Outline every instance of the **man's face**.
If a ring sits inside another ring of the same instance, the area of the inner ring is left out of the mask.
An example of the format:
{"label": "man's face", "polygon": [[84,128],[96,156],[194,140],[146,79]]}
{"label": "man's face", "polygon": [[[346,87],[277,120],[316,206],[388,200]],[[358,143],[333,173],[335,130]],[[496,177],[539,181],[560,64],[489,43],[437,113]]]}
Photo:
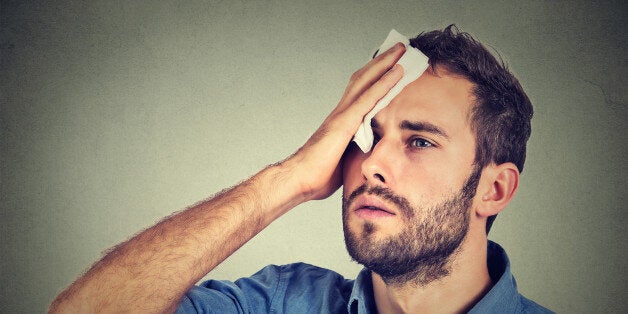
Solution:
{"label": "man's face", "polygon": [[452,75],[438,67],[436,75],[430,68],[418,79],[410,84],[385,108],[372,119],[376,143],[371,151],[365,155],[352,143],[345,157],[343,169],[344,190],[343,195],[343,220],[348,251],[354,259],[392,282],[402,282],[414,278],[426,283],[447,275],[447,260],[465,238],[469,223],[469,212],[480,171],[474,167],[475,137],[470,128],[470,110],[473,102],[472,83],[461,77]]}

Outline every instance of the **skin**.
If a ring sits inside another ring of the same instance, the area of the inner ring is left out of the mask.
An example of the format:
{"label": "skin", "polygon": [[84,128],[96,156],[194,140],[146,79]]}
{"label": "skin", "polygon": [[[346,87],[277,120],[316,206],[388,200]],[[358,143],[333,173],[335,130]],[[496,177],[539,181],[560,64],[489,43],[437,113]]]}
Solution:
{"label": "skin", "polygon": [[[475,139],[467,121],[468,110],[471,105],[471,92],[472,84],[465,79],[447,75],[436,76],[432,71],[426,71],[421,77],[410,84],[385,108],[376,115],[374,132],[379,140],[371,152],[364,154],[352,145],[345,161],[343,178],[345,195],[365,183],[369,186],[382,186],[390,189],[396,194],[404,197],[415,207],[432,207],[447,199],[450,195],[459,191],[473,170]],[[378,230],[376,239],[391,235],[397,235],[407,222],[402,215],[392,215],[374,219],[362,218],[353,205],[349,210],[347,222],[351,230],[360,230],[366,221],[374,223]],[[435,130],[414,130],[400,127],[403,121],[434,126]],[[394,213],[400,211],[391,203],[385,204],[386,210]],[[363,198],[370,198],[367,194],[356,201],[361,202]]]}
{"label": "skin", "polygon": [[374,59],[353,74],[339,103],[309,140],[296,152],[285,160],[264,169],[239,185],[226,190],[214,197],[173,215],[112,249],[108,254],[58,296],[50,306],[50,313],[132,312],[153,313],[173,312],[184,294],[202,277],[273,221],[294,207],[309,200],[326,198],[339,188],[342,182],[341,173],[341,157],[363,118],[403,75],[403,68],[393,66],[405,50],[404,45],[398,44],[388,51]]}
{"label": "skin", "polygon": [[[362,194],[349,204],[345,216],[345,225],[353,233],[362,234],[369,228],[370,236],[362,241],[380,241],[397,236],[410,227],[413,221],[423,219],[433,220],[436,213],[426,210],[444,202],[460,190],[474,169],[475,136],[470,126],[470,110],[474,107],[473,84],[465,78],[449,73],[443,68],[436,67],[427,71],[418,79],[409,85],[384,109],[375,116],[374,132],[378,141],[372,151],[365,154],[356,147],[351,147],[346,156],[343,172],[344,192],[345,197],[364,184],[390,189],[394,194],[406,198],[415,211],[409,215],[392,203],[375,195]],[[469,218],[469,229],[462,243],[446,262],[448,275],[436,280],[426,282],[420,278],[410,278],[402,282],[388,280],[376,273],[372,274],[376,302],[379,313],[465,312],[470,309],[492,286],[486,262],[487,242],[485,230],[486,218],[501,211],[508,203],[516,191],[519,173],[512,162],[499,165],[492,164],[483,169],[475,194],[467,211]],[[372,210],[375,206],[386,214]],[[421,126],[409,129],[408,125]],[[445,224],[443,228],[452,229]],[[452,218],[451,223],[458,222]],[[408,216],[414,216],[412,221]]]}
{"label": "skin", "polygon": [[[394,184],[394,190],[415,202],[436,202],[442,193],[460,187],[469,171],[472,149],[466,145],[473,141],[466,124],[454,125],[465,111],[461,108],[448,112],[439,110],[439,106],[447,106],[437,96],[426,100],[433,105],[416,114],[415,119],[432,114],[445,127],[450,139],[430,138],[440,144],[441,148],[414,154],[406,154],[397,141],[402,133],[391,128],[410,102],[402,93],[393,102],[392,106],[378,115],[382,140],[368,156],[353,155],[347,162],[343,171],[343,155],[363,118],[402,76],[403,69],[394,65],[404,52],[404,45],[397,45],[374,59],[353,74],[339,103],[309,140],[295,153],[283,161],[266,168],[244,182],[169,217],[114,248],[57,297],[50,307],[50,313],[129,312],[155,313],[173,312],[184,294],[199,280],[245,243],[280,216],[301,203],[330,196],[344,182],[346,191],[351,191],[360,180],[372,180],[372,174],[391,175],[386,184]],[[483,223],[487,217],[500,211],[515,193],[518,176],[515,165],[493,165],[484,169],[471,214],[469,232],[447,278],[428,290],[424,287],[388,287],[376,273],[373,277],[377,305],[382,313],[414,311],[419,301],[429,300],[428,291],[437,300],[457,311],[476,300],[482,292],[465,293],[454,302],[447,298],[461,287],[471,286],[486,269],[486,237]],[[420,182],[417,192],[401,185],[411,181],[402,171],[417,167],[413,174]],[[377,231],[383,237],[396,232],[392,223],[381,221]],[[425,98],[436,85],[422,86]],[[403,162],[397,166],[385,163],[388,157]],[[352,229],[361,227],[352,219]],[[484,288],[487,282],[484,277],[481,281]],[[384,152],[392,148],[390,157]],[[460,94],[451,89],[454,96]]]}

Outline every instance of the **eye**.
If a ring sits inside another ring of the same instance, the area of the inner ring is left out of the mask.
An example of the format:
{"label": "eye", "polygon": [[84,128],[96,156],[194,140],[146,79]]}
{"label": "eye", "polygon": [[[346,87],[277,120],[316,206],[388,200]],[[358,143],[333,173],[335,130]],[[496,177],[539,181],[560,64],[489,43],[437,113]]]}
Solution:
{"label": "eye", "polygon": [[414,138],[410,140],[410,146],[413,148],[427,148],[432,147],[435,145],[430,142],[429,141],[422,138]]}

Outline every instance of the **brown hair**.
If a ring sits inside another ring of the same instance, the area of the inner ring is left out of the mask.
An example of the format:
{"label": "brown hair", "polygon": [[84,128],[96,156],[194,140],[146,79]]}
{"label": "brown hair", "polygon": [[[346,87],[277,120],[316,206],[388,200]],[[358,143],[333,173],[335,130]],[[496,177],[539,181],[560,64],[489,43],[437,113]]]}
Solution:
{"label": "brown hair", "polygon": [[[439,66],[455,74],[462,75],[473,83],[476,102],[471,114],[471,127],[476,136],[476,143],[475,164],[482,169],[490,163],[501,164],[507,162],[513,162],[521,173],[523,169],[526,155],[526,144],[531,132],[531,120],[533,113],[532,104],[518,81],[499,57],[499,60],[480,43],[473,38],[468,33],[460,32],[456,26],[452,24],[444,29],[423,33],[410,40],[410,45],[422,51],[429,59],[430,66],[434,67]],[[485,230],[489,231],[495,216],[490,216]]]}

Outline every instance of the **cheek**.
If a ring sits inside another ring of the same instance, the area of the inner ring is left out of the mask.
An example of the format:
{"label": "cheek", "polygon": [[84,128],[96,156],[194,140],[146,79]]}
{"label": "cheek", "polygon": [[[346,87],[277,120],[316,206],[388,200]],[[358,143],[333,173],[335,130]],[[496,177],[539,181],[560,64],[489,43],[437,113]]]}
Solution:
{"label": "cheek", "polygon": [[420,164],[410,163],[401,168],[397,177],[396,192],[409,199],[412,204],[420,207],[431,206],[439,202],[445,196],[450,194],[456,185],[452,181],[452,171],[449,167],[439,168],[432,164],[428,166]]}

